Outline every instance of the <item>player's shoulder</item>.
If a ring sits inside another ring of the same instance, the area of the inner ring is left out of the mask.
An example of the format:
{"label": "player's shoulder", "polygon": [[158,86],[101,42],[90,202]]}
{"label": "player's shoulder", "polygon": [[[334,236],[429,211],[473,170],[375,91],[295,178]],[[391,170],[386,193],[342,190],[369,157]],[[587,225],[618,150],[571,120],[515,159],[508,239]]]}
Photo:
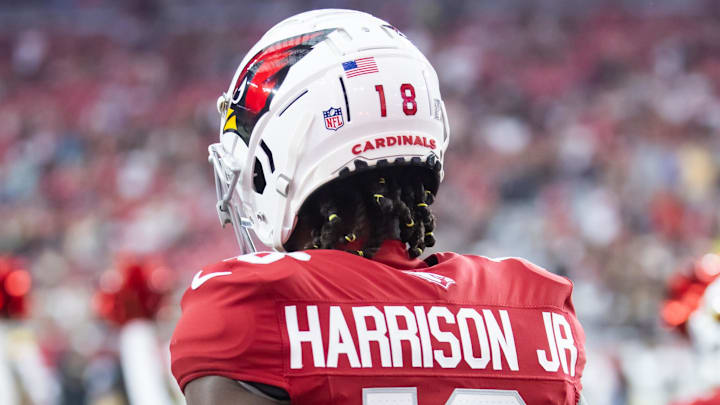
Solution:
{"label": "player's shoulder", "polygon": [[572,281],[565,277],[556,274],[524,258],[518,257],[507,257],[493,258],[477,255],[461,255],[477,263],[484,268],[493,270],[497,275],[506,279],[511,278],[523,283],[528,283],[557,288],[571,292],[573,287]]}
{"label": "player's shoulder", "polygon": [[556,274],[524,258],[518,257],[504,257],[502,258],[485,258],[486,260],[504,264],[506,268],[524,275],[535,277],[555,283],[563,285],[572,286],[572,282],[567,278]]}
{"label": "player's shoulder", "polygon": [[256,252],[248,254],[230,257],[223,260],[203,267],[195,273],[191,282],[190,290],[198,290],[206,285],[231,285],[236,286],[246,284],[254,285],[277,282],[291,277],[302,269],[302,263],[310,261],[310,255],[305,252],[293,252],[287,253],[271,251],[265,252]]}
{"label": "player's shoulder", "polygon": [[250,287],[254,289],[291,283],[297,278],[306,276],[321,269],[350,263],[353,259],[357,260],[358,256],[335,250],[313,250],[309,251],[281,252],[273,251],[252,253],[228,258],[206,266],[194,273],[188,291],[216,289],[226,287],[235,288]]}
{"label": "player's shoulder", "polygon": [[473,285],[482,290],[485,297],[495,297],[501,300],[504,304],[531,307],[541,307],[548,306],[565,310],[570,314],[574,314],[574,306],[572,300],[573,284],[569,279],[553,273],[526,259],[517,257],[490,258],[476,255],[463,255],[466,259],[474,262],[475,275],[471,278]]}
{"label": "player's shoulder", "polygon": [[231,271],[240,275],[262,275],[270,277],[284,277],[284,270],[295,270],[298,263],[308,262],[311,257],[306,251],[291,252],[261,251],[227,258],[215,263],[204,267],[204,270],[211,271]]}

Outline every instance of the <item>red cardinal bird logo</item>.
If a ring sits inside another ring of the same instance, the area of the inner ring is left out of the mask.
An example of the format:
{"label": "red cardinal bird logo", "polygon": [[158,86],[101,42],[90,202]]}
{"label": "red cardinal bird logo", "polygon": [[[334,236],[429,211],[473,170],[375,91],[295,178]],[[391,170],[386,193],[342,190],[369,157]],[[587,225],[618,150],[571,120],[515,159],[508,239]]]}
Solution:
{"label": "red cardinal bird logo", "polygon": [[312,50],[315,45],[323,41],[335,29],[327,29],[303,34],[276,42],[258,52],[244,67],[235,84],[231,104],[228,109],[223,132],[236,132],[247,145],[253,129],[260,117],[268,110],[274,94],[283,82],[290,68]]}

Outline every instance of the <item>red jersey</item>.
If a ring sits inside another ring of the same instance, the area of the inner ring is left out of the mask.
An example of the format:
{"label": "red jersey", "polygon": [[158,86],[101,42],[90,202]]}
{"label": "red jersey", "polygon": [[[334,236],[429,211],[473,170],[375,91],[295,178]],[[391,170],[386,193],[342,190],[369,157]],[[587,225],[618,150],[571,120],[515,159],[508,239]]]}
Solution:
{"label": "red jersey", "polygon": [[696,398],[692,400],[672,403],[675,405],[720,405],[720,388],[711,392],[704,396]]}
{"label": "red jersey", "polygon": [[438,253],[425,261],[408,259],[404,246],[398,241],[387,241],[372,260],[335,250],[316,250],[288,253],[256,253],[227,260],[199,271],[182,300],[182,316],[171,339],[172,370],[182,390],[194,378],[210,375],[273,385],[287,390],[294,405],[372,404],[532,404],[575,405],[579,400],[581,374],[585,363],[584,333],[575,316],[571,299],[572,283],[519,258],[496,260],[478,256]]}

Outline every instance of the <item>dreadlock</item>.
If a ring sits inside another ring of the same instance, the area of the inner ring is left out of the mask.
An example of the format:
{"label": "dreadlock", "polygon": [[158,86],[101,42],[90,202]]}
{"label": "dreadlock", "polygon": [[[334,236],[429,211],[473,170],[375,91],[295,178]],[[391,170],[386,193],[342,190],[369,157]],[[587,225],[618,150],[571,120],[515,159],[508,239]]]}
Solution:
{"label": "dreadlock", "polygon": [[420,256],[427,247],[432,247],[435,243],[433,232],[435,225],[435,219],[429,207],[434,201],[434,196],[423,181],[427,178],[427,174],[414,166],[377,169],[359,173],[330,183],[322,187],[310,196],[299,212],[298,224],[303,223],[310,228],[311,241],[304,245],[303,249],[338,249],[369,258],[377,252],[384,240],[391,239],[398,239],[405,243],[410,257],[414,258]]}

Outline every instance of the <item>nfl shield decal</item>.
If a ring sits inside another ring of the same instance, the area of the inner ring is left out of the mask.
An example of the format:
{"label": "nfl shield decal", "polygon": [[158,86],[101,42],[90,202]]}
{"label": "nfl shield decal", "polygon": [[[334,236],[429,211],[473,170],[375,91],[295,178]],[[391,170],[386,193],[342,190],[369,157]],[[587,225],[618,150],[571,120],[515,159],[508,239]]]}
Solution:
{"label": "nfl shield decal", "polygon": [[337,130],[344,126],[344,121],[342,112],[341,108],[330,107],[328,110],[323,111],[323,116],[325,124],[326,129],[331,130]]}

